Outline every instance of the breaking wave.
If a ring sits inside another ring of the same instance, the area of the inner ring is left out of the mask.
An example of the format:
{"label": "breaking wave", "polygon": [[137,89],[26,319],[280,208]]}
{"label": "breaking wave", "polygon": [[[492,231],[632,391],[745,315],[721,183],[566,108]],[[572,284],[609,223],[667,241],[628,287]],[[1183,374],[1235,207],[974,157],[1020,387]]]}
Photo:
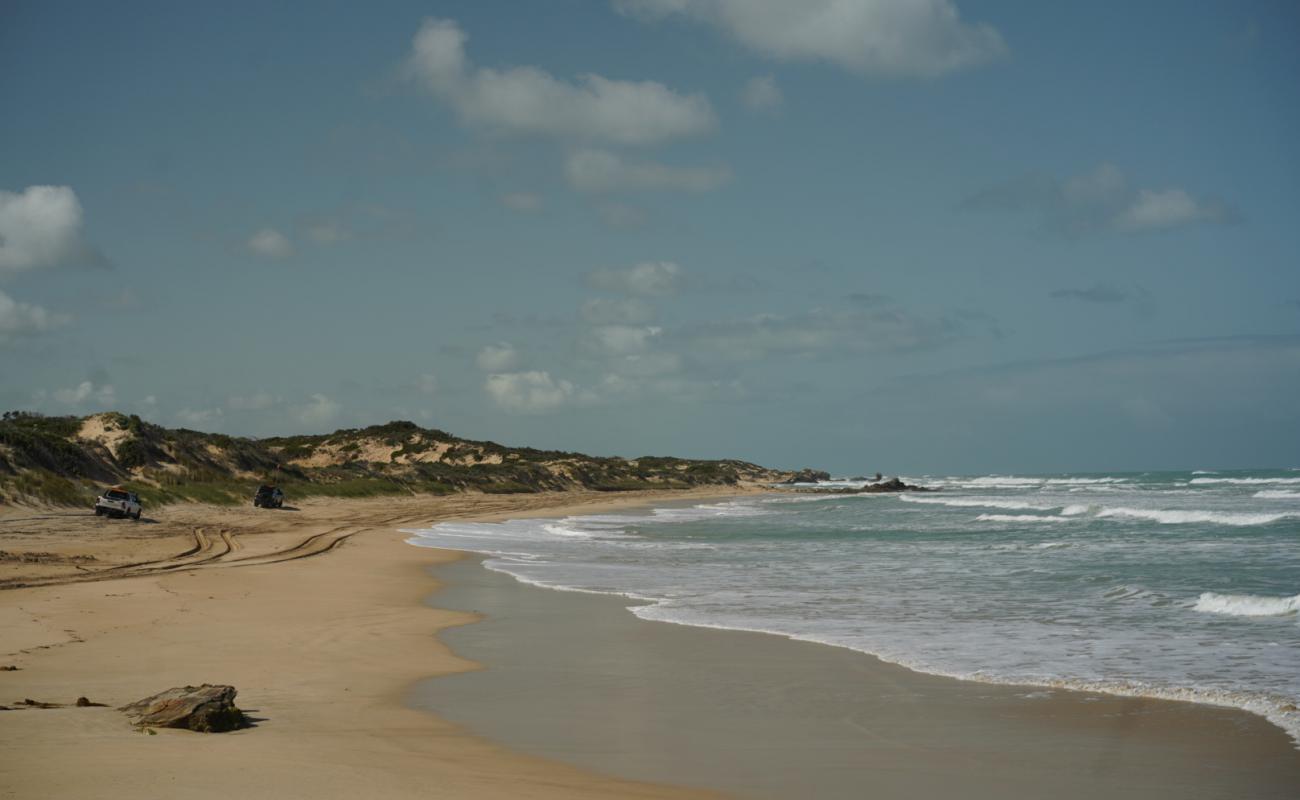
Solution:
{"label": "breaking wave", "polygon": [[1279,513],[1229,513],[1198,510],[1167,510],[1118,507],[1102,507],[1095,513],[1098,518],[1125,518],[1145,520],[1165,524],[1191,524],[1195,523],[1216,524],[1231,526],[1242,526],[1265,525],[1289,518],[1300,517],[1300,513],[1285,512]]}
{"label": "breaking wave", "polygon": [[1002,514],[981,514],[976,517],[976,521],[993,522],[1019,523],[1040,522],[1060,522],[1067,521],[1069,518],[1058,516],[1047,516],[1027,514],[1014,515]]}
{"label": "breaking wave", "polygon": [[1207,478],[1202,477],[1191,479],[1190,483],[1195,485],[1216,484],[1247,485],[1272,484],[1293,485],[1300,484],[1300,478]]}
{"label": "breaking wave", "polygon": [[1201,594],[1193,607],[1195,611],[1235,616],[1256,617],[1283,616],[1293,615],[1300,611],[1300,594],[1289,597],[1269,597],[1250,595],[1229,595],[1207,592]]}

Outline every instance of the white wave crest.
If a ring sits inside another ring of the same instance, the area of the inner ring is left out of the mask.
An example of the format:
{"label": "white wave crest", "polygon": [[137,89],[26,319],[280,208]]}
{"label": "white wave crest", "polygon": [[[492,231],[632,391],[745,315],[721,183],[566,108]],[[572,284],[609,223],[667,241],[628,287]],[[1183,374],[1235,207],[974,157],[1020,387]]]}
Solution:
{"label": "white wave crest", "polygon": [[574,529],[558,523],[548,523],[542,525],[542,530],[553,535],[576,538],[584,538],[588,539],[593,538],[593,533],[589,531],[585,531]]}
{"label": "white wave crest", "polygon": [[1103,507],[1097,511],[1097,516],[1104,518],[1126,518],[1152,521],[1162,524],[1192,524],[1199,523],[1239,526],[1266,525],[1284,519],[1300,516],[1300,513],[1258,513],[1254,514],[1217,512],[1200,510],[1169,510],[1116,507]]}
{"label": "white wave crest", "polygon": [[1250,595],[1227,595],[1208,592],[1201,594],[1193,607],[1195,611],[1235,616],[1257,617],[1293,615],[1300,611],[1300,594],[1289,597],[1269,597]]}
{"label": "white wave crest", "polygon": [[938,505],[953,507],[969,507],[976,508],[983,507],[1010,510],[1052,510],[1058,506],[1035,504],[1023,501],[974,498],[934,498],[924,497],[908,494],[899,494],[898,498],[902,501],[912,503]]}
{"label": "white wave crest", "polygon": [[1255,493],[1252,497],[1263,499],[1300,499],[1300,492],[1295,491],[1277,490],[1262,490]]}
{"label": "white wave crest", "polygon": [[1291,485],[1300,484],[1300,478],[1205,478],[1194,478],[1189,482],[1194,485],[1215,484],[1245,485],[1274,484]]}
{"label": "white wave crest", "polygon": [[1068,521],[1068,518],[1057,516],[1048,516],[1025,514],[1018,515],[996,514],[981,514],[976,517],[976,521],[992,522],[1015,523],[1060,522]]}

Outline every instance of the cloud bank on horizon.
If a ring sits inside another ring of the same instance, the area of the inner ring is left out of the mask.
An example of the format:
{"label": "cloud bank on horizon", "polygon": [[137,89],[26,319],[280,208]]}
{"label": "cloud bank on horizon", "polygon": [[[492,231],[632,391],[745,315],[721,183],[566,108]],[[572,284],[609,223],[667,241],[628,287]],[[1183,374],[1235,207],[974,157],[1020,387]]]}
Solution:
{"label": "cloud bank on horizon", "polygon": [[[1300,437],[1300,417],[1287,400],[1300,326],[1297,153],[1300,113],[1286,98],[1295,58],[1283,34],[1300,14],[1263,3],[1179,12],[1130,8],[1122,26],[1102,11],[926,0],[615,0],[584,9],[452,4],[431,18],[420,4],[320,11],[319,27],[287,39],[288,10],[260,9],[239,26],[214,26],[181,62],[157,44],[204,20],[165,14],[137,23],[94,8],[69,25],[38,7],[18,16],[0,99],[25,113],[0,131],[0,147],[25,155],[0,167],[0,402],[57,414],[118,407],[174,424],[259,436],[407,418],[470,435],[595,452],[666,452],[855,468],[864,450],[902,468],[1104,468],[1266,461],[1290,457],[1277,443]],[[65,70],[41,70],[40,48],[65,39],[73,59]],[[103,44],[103,32],[171,69],[149,69]],[[83,124],[68,126],[64,108],[80,108]]]}

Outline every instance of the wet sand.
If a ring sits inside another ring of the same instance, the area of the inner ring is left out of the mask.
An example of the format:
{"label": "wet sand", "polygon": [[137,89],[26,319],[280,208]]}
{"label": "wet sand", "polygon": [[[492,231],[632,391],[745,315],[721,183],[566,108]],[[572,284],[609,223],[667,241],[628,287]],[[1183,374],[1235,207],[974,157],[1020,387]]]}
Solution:
{"label": "wet sand", "polygon": [[[456,554],[411,548],[398,528],[454,519],[591,512],[710,493],[633,493],[615,496],[577,492],[533,495],[461,495],[370,500],[310,499],[283,511],[190,505],[151,509],[142,522],[97,518],[87,510],[0,508],[0,666],[17,668],[0,672],[0,799],[218,798],[554,798],[704,798],[709,792],[622,780],[510,750],[405,704],[410,686],[428,676],[475,668],[435,638],[440,629],[473,621],[472,615],[429,608],[420,601],[436,586],[426,568]],[[175,685],[231,683],[257,727],[221,735],[155,728],[152,735],[134,729],[115,708]],[[104,706],[75,707],[79,695]],[[24,706],[26,697],[55,707]]]}
{"label": "wet sand", "polygon": [[412,693],[410,702],[513,749],[626,778],[707,787],[756,798],[1006,798],[1294,798],[1300,790],[1300,755],[1283,732],[1262,718],[1237,710],[1187,703],[976,683],[919,674],[852,651],[761,634],[698,628],[640,620],[626,610],[627,599],[535,588],[487,570],[473,557],[434,570],[444,588],[428,600],[433,605],[485,615],[479,623],[445,631],[440,636],[458,654],[484,665],[480,670],[423,681]]}

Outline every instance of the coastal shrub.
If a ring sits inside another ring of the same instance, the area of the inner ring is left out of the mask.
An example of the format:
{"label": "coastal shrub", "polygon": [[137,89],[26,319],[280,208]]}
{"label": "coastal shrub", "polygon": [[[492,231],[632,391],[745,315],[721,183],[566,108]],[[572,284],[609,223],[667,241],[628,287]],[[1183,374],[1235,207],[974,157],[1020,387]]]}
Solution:
{"label": "coastal shrub", "polygon": [[13,485],[17,493],[57,505],[83,505],[93,502],[93,494],[80,484],[44,469],[35,469],[24,472],[16,478]]}

